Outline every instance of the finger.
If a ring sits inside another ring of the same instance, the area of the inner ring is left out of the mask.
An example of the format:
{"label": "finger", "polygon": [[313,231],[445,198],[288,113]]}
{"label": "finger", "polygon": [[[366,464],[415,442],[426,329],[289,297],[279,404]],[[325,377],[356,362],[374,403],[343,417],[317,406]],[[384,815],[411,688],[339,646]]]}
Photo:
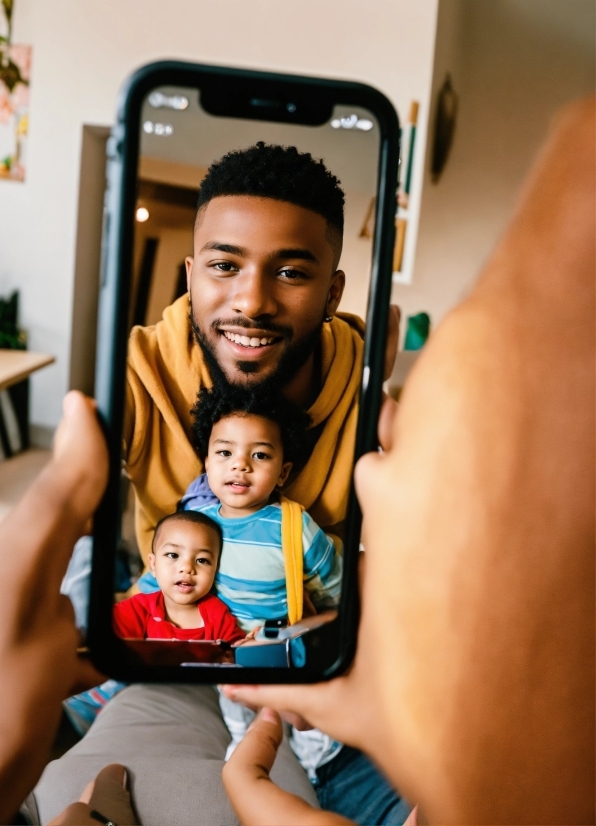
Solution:
{"label": "finger", "polygon": [[257,716],[250,726],[245,736],[228,761],[230,768],[228,773],[240,769],[248,771],[258,776],[269,775],[279,748],[283,739],[283,729],[280,717],[273,709],[265,707],[260,710]]}
{"label": "finger", "polygon": [[387,334],[385,357],[384,380],[388,380],[392,374],[398,348],[400,317],[400,308],[396,305],[390,305],[389,310]]}
{"label": "finger", "polygon": [[222,774],[223,783],[229,799],[241,823],[245,826],[312,826],[324,824],[346,824],[344,820],[314,808],[299,797],[281,789],[272,782],[269,775],[283,737],[283,731],[280,717],[271,708],[263,708],[224,767]]}
{"label": "finger", "polygon": [[363,515],[364,538],[366,539],[366,521],[368,506],[371,494],[376,488],[376,482],[381,468],[387,458],[377,453],[368,453],[361,457],[355,465],[354,474],[354,481],[356,493]]}
{"label": "finger", "polygon": [[308,723],[301,715],[293,712],[280,712],[280,715],[283,720],[291,725],[296,729],[300,731],[305,731],[312,730],[313,726]]}
{"label": "finger", "polygon": [[70,483],[76,503],[82,510],[86,520],[96,508],[107,481],[108,463],[107,450],[104,437],[98,422],[95,402],[78,391],[71,391],[65,397],[63,403],[63,418],[58,427],[54,441],[53,459],[49,467],[64,483]]}
{"label": "finger", "polygon": [[127,772],[125,766],[118,764],[110,764],[102,769],[93,782],[85,791],[81,797],[81,802],[88,802],[91,809],[101,813],[104,817],[120,826],[129,826],[137,823],[131,804],[129,792],[126,787],[127,779]]}
{"label": "finger", "polygon": [[378,433],[379,443],[384,451],[388,451],[392,448],[394,439],[395,418],[399,407],[398,403],[393,399],[385,394],[383,394],[383,399],[380,412],[378,426]]}
{"label": "finger", "polygon": [[46,825],[49,826],[98,826],[98,821],[90,816],[91,807],[84,803],[78,802],[70,805],[59,815]]}

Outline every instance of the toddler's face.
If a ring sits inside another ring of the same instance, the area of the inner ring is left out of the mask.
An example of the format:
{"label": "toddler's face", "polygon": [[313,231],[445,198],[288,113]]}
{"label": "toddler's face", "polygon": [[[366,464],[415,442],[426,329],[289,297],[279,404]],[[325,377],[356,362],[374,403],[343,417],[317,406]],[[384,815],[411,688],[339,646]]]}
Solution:
{"label": "toddler's face", "polygon": [[223,516],[244,516],[255,512],[266,505],[275,487],[284,483],[291,468],[291,462],[283,462],[283,450],[279,425],[259,416],[237,414],[229,416],[217,422],[212,429],[205,465],[210,487],[222,503],[221,512]]}
{"label": "toddler's face", "polygon": [[213,584],[220,550],[220,539],[210,526],[173,519],[163,524],[159,530],[154,546],[154,550],[148,558],[150,568],[155,577],[162,592],[175,603],[182,605],[194,603],[209,592]]}

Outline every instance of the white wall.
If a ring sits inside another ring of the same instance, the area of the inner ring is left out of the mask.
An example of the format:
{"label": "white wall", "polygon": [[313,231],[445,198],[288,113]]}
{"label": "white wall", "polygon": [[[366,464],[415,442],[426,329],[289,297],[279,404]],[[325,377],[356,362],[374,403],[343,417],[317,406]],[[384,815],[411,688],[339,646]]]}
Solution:
{"label": "white wall", "polygon": [[[79,168],[83,124],[109,124],[112,119],[117,91],[125,75],[138,65],[153,59],[168,57],[361,80],[373,84],[388,95],[403,117],[412,99],[421,101],[420,142],[424,143],[431,83],[437,6],[436,0],[241,0],[100,0],[16,0],[14,41],[33,44],[33,58],[27,180],[26,184],[0,183],[0,293],[19,286],[22,294],[21,324],[29,331],[31,348],[56,354],[58,363],[33,378],[32,422],[53,427],[60,416],[60,400],[68,386]],[[419,197],[417,190],[413,194],[414,205]]]}
{"label": "white wall", "polygon": [[438,185],[430,182],[428,149],[413,282],[411,286],[394,285],[393,299],[400,304],[405,316],[424,310],[429,311],[434,325],[466,294],[511,215],[520,187],[545,136],[555,111],[567,101],[594,90],[594,58],[595,2],[586,0],[440,0],[431,121],[432,128],[436,91],[442,84],[447,70],[451,72],[454,87],[460,96],[459,117],[452,153]]}

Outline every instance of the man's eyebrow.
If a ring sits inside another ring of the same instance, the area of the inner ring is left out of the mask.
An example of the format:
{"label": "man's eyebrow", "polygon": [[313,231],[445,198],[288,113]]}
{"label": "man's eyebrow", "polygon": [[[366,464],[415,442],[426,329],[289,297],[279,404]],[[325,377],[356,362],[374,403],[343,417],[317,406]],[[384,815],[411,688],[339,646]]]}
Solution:
{"label": "man's eyebrow", "polygon": [[216,241],[210,241],[201,248],[200,252],[212,250],[242,256],[246,256],[246,249],[234,245]]}
{"label": "man's eyebrow", "polygon": [[276,251],[269,256],[272,259],[278,258],[285,259],[296,259],[310,261],[318,264],[318,260],[314,254],[309,250],[305,248],[284,248]]}

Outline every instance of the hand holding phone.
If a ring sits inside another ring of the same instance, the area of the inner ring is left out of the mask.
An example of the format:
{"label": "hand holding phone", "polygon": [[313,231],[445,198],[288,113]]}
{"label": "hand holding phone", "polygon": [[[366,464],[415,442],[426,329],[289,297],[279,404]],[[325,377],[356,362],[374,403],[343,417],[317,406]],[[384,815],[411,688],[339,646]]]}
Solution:
{"label": "hand holding phone", "polygon": [[[385,362],[400,132],[394,108],[380,92],[360,84],[175,63],[145,66],[127,82],[110,142],[96,389],[111,457],[110,483],[95,523],[89,645],[97,665],[120,679],[222,681],[233,664],[234,682],[307,682],[331,677],[347,667],[353,655],[358,621],[357,562],[361,519],[352,487],[353,464],[362,453],[375,448]],[[135,495],[136,548],[121,546],[123,467]],[[134,643],[113,629],[115,591],[138,615]],[[234,662],[213,662],[213,641],[233,652]],[[272,621],[285,615],[288,623],[273,639]],[[233,647],[256,627],[267,628],[248,643]],[[374,206],[374,232],[370,233],[371,202]]]}

